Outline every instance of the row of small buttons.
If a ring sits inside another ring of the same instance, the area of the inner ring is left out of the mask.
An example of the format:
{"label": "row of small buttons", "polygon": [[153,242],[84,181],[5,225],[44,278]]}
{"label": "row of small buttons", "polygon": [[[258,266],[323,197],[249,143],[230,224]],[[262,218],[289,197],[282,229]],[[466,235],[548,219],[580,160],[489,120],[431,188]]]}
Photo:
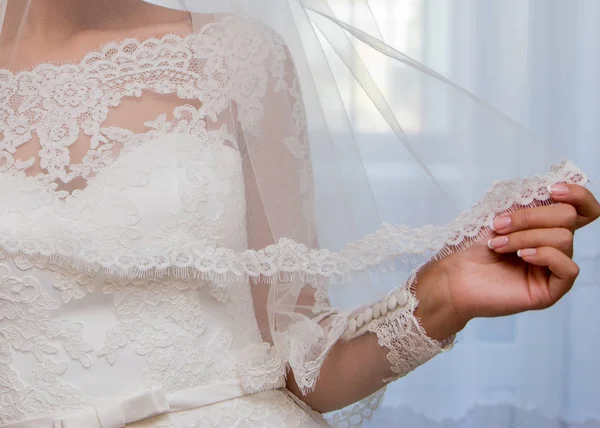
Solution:
{"label": "row of small buttons", "polygon": [[344,336],[349,337],[353,337],[373,321],[386,316],[390,312],[407,305],[410,297],[409,292],[406,288],[401,288],[389,295],[386,299],[367,308],[361,313],[350,320]]}

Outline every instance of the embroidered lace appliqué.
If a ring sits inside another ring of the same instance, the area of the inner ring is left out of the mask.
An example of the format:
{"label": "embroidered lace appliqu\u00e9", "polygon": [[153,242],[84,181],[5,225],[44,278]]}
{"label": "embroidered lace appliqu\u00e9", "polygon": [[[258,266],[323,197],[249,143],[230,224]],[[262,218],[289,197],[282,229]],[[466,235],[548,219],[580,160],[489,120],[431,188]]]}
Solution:
{"label": "embroidered lace appliqu\u00e9", "polygon": [[[80,408],[85,404],[85,400],[76,388],[59,380],[69,364],[56,356],[59,352],[67,355],[74,362],[85,368],[90,368],[93,346],[83,339],[82,324],[75,322],[54,319],[53,312],[60,308],[60,303],[48,295],[33,276],[28,275],[28,270],[12,269],[3,261],[0,265],[0,374],[0,423],[8,423],[18,419],[23,415],[31,415],[47,413],[59,408],[71,410]],[[25,383],[12,366],[17,360],[25,355],[33,356],[36,362]]]}
{"label": "embroidered lace appliqu\u00e9", "polygon": [[[269,56],[272,60],[271,71],[279,80],[283,75],[282,61],[285,57],[282,41],[268,28],[253,22],[230,16],[205,25],[199,32],[184,37],[172,35],[140,41],[133,39],[108,44],[99,51],[89,53],[77,64],[42,64],[29,71],[14,73],[8,70],[0,70],[0,98],[4,106],[0,111],[0,170],[25,177],[27,169],[35,163],[35,157],[24,160],[14,157],[20,146],[37,136],[40,148],[37,154],[43,171],[34,177],[35,181],[65,199],[70,193],[57,190],[57,181],[68,183],[78,178],[88,180],[113,161],[122,146],[141,144],[168,132],[201,135],[205,131],[206,119],[217,122],[219,114],[228,108],[233,100],[240,106],[239,120],[248,130],[255,126],[260,100],[266,89],[265,61]],[[119,106],[126,98],[141,98],[146,91],[167,95],[176,95],[182,100],[182,108],[174,110],[174,120],[169,122],[164,114],[146,124],[148,131],[139,133],[113,126],[104,126],[110,110]],[[72,164],[69,148],[83,136],[89,137],[90,147],[81,164]],[[203,104],[197,111],[183,104],[187,100],[197,100]]]}

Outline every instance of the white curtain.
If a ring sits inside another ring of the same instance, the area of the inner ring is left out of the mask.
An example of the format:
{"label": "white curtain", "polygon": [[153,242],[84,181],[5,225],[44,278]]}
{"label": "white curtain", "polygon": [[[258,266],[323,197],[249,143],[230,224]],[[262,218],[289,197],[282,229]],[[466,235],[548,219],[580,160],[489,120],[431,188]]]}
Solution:
{"label": "white curtain", "polygon": [[[467,88],[538,134],[567,158],[574,160],[597,183],[600,177],[600,2],[596,0],[370,0],[371,6],[388,41]],[[576,256],[582,267],[582,274],[573,292],[551,310],[503,319],[481,320],[472,323],[460,336],[456,348],[391,386],[381,409],[368,426],[424,428],[533,428],[600,427],[600,286],[600,227],[596,225],[580,232],[577,238]],[[369,173],[384,185],[387,178],[403,169],[377,157],[377,128],[366,122],[361,129],[369,146],[365,150]],[[389,81],[389,90],[427,102],[428,94],[418,93],[418,87],[396,87]],[[355,103],[356,117],[359,122],[363,99],[357,90]],[[355,10],[348,10],[348,14],[360,14],[364,3],[357,1]],[[419,118],[414,117],[413,129],[418,134]],[[450,164],[448,171],[449,181],[453,172]]]}

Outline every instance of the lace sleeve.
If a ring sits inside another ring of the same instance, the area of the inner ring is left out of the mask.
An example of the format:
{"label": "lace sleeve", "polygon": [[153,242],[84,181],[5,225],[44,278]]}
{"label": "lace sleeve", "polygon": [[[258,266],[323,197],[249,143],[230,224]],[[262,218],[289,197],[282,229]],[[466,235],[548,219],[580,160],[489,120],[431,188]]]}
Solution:
{"label": "lace sleeve", "polygon": [[[272,244],[293,241],[315,249],[316,243],[314,225],[312,171],[307,133],[305,111],[294,64],[284,43],[275,33],[271,33],[272,44],[262,63],[255,66],[251,97],[241,97],[236,100],[239,133],[238,138],[242,154],[246,188],[248,245],[252,249],[268,248]],[[340,317],[335,333],[328,325],[339,316],[329,305],[325,288],[317,285],[309,285],[297,278],[284,278],[279,275],[280,281],[270,278],[255,278],[252,289],[256,317],[264,341],[275,346],[274,351],[294,373],[302,388],[308,390],[313,387],[326,351],[343,332],[347,317]],[[273,258],[278,257],[273,246]],[[242,70],[249,75],[250,70]]]}
{"label": "lace sleeve", "polygon": [[[249,82],[246,88],[236,100],[240,147],[243,156],[246,185],[248,243],[253,250],[267,247],[266,252],[276,259],[278,254],[275,248],[268,245],[292,240],[309,248],[316,248],[315,217],[313,207],[313,176],[304,105],[294,64],[285,45],[277,36],[273,35],[273,43],[261,63],[254,64],[252,69],[242,69],[244,76],[240,81]],[[292,370],[296,382],[303,393],[313,390],[328,352],[343,336],[347,340],[367,331],[367,324],[380,336],[380,345],[390,350],[390,365],[395,373],[403,375],[442,350],[426,337],[412,314],[417,304],[413,297],[400,305],[397,299],[386,318],[393,295],[373,307],[385,306],[375,318],[371,309],[366,309],[342,311],[330,306],[326,284],[312,281],[303,281],[300,275],[280,275],[275,278],[255,278],[252,288],[256,316],[264,341],[273,346],[270,356],[279,358],[287,368]],[[360,313],[367,310],[368,319]],[[272,359],[270,367],[276,366]]]}

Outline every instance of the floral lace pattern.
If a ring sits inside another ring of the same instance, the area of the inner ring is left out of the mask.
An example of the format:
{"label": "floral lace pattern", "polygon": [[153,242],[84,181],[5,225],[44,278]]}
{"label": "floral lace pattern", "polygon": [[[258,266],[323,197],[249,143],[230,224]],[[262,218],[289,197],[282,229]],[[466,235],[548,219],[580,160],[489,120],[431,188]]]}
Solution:
{"label": "floral lace pattern", "polygon": [[[63,412],[83,408],[102,401],[102,397],[96,397],[77,387],[72,374],[77,372],[76,365],[99,376],[113,366],[122,378],[131,378],[133,389],[150,389],[157,386],[175,392],[238,377],[248,394],[275,390],[285,386],[285,362],[270,344],[261,342],[253,317],[250,293],[238,293],[225,303],[209,298],[211,283],[171,278],[126,280],[119,278],[90,277],[75,271],[65,271],[59,267],[24,261],[16,263],[6,260],[0,267],[0,371],[4,374],[0,378],[0,422],[7,423],[59,411]],[[112,306],[116,321],[113,326],[107,325],[104,341],[95,336],[95,345],[86,341],[87,329],[98,330],[100,326],[85,315],[100,293],[110,298],[111,305],[103,308],[103,313],[109,314]],[[60,319],[59,312],[67,305],[74,311],[80,305],[85,309],[71,320]],[[288,400],[270,402],[272,417],[281,418],[280,411],[290,406]],[[231,328],[216,321],[225,307],[232,315]],[[301,421],[307,418],[294,404],[288,411]],[[242,399],[241,403],[251,407],[254,399]],[[27,366],[22,365],[24,355],[30,355]],[[51,289],[46,292],[43,284],[47,279]],[[122,366],[139,376],[124,373]],[[104,370],[100,366],[103,362],[109,363]],[[62,296],[62,301],[56,300],[54,296]],[[162,417],[167,420],[181,416]],[[246,346],[240,339],[249,340]],[[261,418],[266,416],[256,409]]]}
{"label": "floral lace pattern", "polygon": [[377,335],[379,345],[388,350],[387,358],[390,364],[392,372],[396,374],[398,378],[405,376],[440,353],[452,349],[454,338],[450,338],[443,344],[429,338],[414,314],[418,304],[414,289],[417,279],[417,273],[414,272],[403,287],[412,291],[407,293],[408,300],[406,304],[382,317],[373,320],[368,326],[368,330]]}
{"label": "floral lace pattern", "polygon": [[[0,263],[0,373],[0,423],[7,423],[18,419],[22,415],[29,415],[52,411],[60,407],[64,409],[77,409],[86,403],[77,389],[59,379],[68,367],[67,362],[56,359],[55,355],[61,352],[73,362],[84,368],[90,368],[93,346],[85,341],[82,334],[82,324],[66,320],[56,320],[51,314],[62,305],[46,292],[35,277],[27,274],[31,265],[14,270],[8,264]],[[34,361],[26,383],[13,366],[17,359],[22,359],[27,355],[32,356]]]}
{"label": "floral lace pattern", "polygon": [[237,399],[213,405],[206,408],[185,412],[180,412],[131,425],[132,428],[195,428],[199,427],[216,428],[238,427],[249,428],[259,427],[264,428],[315,428],[325,426],[316,422],[285,393],[281,391],[270,391],[268,392],[245,398]]}
{"label": "floral lace pattern", "polygon": [[[88,179],[114,160],[113,144],[138,144],[168,132],[185,132],[195,136],[206,124],[195,117],[190,120],[180,118],[182,111],[175,110],[172,123],[163,115],[145,124],[150,130],[139,134],[114,126],[103,126],[110,112],[128,98],[140,98],[147,91],[165,95],[175,94],[182,100],[199,100],[203,104],[195,113],[203,119],[208,118],[216,123],[219,114],[228,108],[232,101],[239,104],[239,121],[248,130],[255,126],[260,98],[265,92],[268,75],[263,68],[268,56],[272,57],[271,71],[282,78],[284,53],[281,40],[267,28],[254,22],[226,16],[217,22],[207,24],[198,32],[185,37],[172,35],[140,41],[132,39],[106,45],[101,51],[88,53],[79,64],[50,65],[42,64],[29,71],[15,73],[0,69],[0,97],[4,106],[0,114],[0,169],[26,176],[26,170],[35,163],[35,158],[20,160],[14,156],[20,146],[36,136],[39,140],[40,150],[38,154],[42,172],[35,176],[36,181],[52,191],[57,189],[56,179],[66,183],[78,178]],[[89,137],[90,147],[81,164],[72,164],[69,148],[83,136]],[[69,192],[57,192],[59,197],[68,198]],[[190,106],[182,106],[189,111]]]}
{"label": "floral lace pattern", "polygon": [[246,391],[259,392],[285,387],[285,382],[282,382],[286,374],[286,367],[284,359],[278,353],[276,348],[265,342],[264,343],[248,346],[244,351],[243,355],[238,357],[238,369],[243,381],[243,386]]}

